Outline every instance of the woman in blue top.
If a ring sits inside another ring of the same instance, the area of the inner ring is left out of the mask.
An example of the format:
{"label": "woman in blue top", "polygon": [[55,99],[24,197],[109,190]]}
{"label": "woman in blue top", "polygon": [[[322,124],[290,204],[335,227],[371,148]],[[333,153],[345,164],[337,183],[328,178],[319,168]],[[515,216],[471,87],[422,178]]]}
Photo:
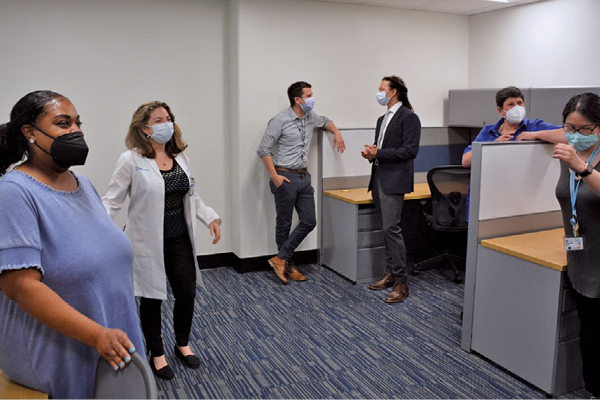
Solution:
{"label": "woman in blue top", "polygon": [[[83,165],[88,149],[80,129],[81,121],[74,106],[65,96],[49,91],[35,91],[23,97],[13,108],[10,122],[0,126],[0,176],[4,175],[0,183],[0,340],[0,369],[11,379],[24,385],[48,393],[51,398],[89,398],[92,394],[98,355],[106,359],[116,371],[130,363],[130,353],[143,348],[133,293],[132,270],[133,253],[131,243],[108,216],[96,191],[86,178],[69,170],[72,165]],[[8,172],[14,163],[20,163]]]}

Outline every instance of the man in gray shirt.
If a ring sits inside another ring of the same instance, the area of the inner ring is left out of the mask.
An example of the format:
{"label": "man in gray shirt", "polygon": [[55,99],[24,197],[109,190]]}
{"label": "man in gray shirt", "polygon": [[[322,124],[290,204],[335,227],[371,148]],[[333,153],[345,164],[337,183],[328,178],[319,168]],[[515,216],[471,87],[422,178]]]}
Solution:
{"label": "man in gray shirt", "polygon": [[[269,183],[271,191],[274,195],[277,215],[276,222],[276,240],[279,253],[268,261],[284,284],[288,282],[286,275],[292,280],[303,281],[307,278],[293,265],[292,257],[295,250],[316,225],[314,190],[311,184],[311,176],[307,171],[309,150],[314,128],[320,128],[334,135],[333,146],[342,154],[346,148],[341,134],[333,122],[327,118],[318,115],[313,111],[314,101],[311,85],[306,82],[300,81],[292,84],[287,90],[290,107],[274,116],[269,122],[257,152],[271,178]],[[299,223],[290,234],[294,207],[298,213]],[[275,145],[275,152],[270,152]]]}

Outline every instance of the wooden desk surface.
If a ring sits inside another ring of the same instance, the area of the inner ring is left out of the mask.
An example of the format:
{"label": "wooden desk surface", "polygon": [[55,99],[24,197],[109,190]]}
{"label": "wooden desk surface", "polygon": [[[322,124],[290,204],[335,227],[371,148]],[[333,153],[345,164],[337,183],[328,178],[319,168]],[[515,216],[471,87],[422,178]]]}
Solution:
{"label": "wooden desk surface", "polygon": [[12,381],[0,370],[0,399],[48,399],[48,394],[31,389],[30,389]]}
{"label": "wooden desk surface", "polygon": [[[367,192],[367,188],[357,188],[355,189],[331,190],[323,192],[325,195],[331,197],[353,204],[367,204],[374,203],[370,192]],[[426,199],[431,197],[430,189],[427,183],[419,183],[414,185],[414,192],[405,194],[405,200],[411,200]]]}
{"label": "wooden desk surface", "polygon": [[504,253],[560,271],[565,271],[567,266],[566,251],[564,247],[564,228],[560,228],[550,230],[511,236],[489,239],[481,241],[482,246]]}

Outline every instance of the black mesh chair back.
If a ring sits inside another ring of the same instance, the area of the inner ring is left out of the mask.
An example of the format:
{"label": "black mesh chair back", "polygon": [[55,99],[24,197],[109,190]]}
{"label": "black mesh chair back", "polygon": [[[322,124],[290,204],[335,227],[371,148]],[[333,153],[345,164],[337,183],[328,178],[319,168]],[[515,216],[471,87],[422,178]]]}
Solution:
{"label": "black mesh chair back", "polygon": [[444,270],[449,269],[453,272],[453,281],[461,284],[462,279],[454,260],[464,261],[463,257],[450,253],[448,236],[457,235],[461,232],[466,232],[468,228],[466,201],[469,189],[470,179],[470,170],[459,166],[440,166],[431,169],[428,173],[427,178],[431,193],[431,212],[423,211],[427,222],[434,232],[449,232],[443,234],[445,251],[442,253],[414,264],[413,274],[417,275],[421,271],[439,266]]}
{"label": "black mesh chair back", "polygon": [[131,354],[132,361],[125,369],[115,372],[106,360],[100,358],[98,364],[96,374],[96,380],[93,395],[93,399],[157,399],[158,396],[156,382],[148,362],[138,352]]}
{"label": "black mesh chair back", "polygon": [[468,224],[466,220],[468,210],[466,204],[470,181],[470,170],[466,169],[461,166],[439,166],[430,170],[427,175],[427,180],[431,191],[432,205],[431,225],[434,230],[439,231],[451,232],[466,231]]}

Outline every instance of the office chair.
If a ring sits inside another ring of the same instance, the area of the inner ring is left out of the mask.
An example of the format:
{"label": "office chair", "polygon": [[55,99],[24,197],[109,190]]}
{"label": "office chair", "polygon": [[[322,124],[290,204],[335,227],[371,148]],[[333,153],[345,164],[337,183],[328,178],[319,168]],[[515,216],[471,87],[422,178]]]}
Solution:
{"label": "office chair", "polygon": [[93,395],[93,399],[157,399],[157,388],[154,376],[148,363],[139,353],[136,352],[131,355],[132,361],[125,369],[115,372],[111,367],[107,361],[102,358],[99,359],[96,374],[96,380]]}
{"label": "office chair", "polygon": [[465,258],[449,253],[449,236],[453,233],[463,233],[467,231],[468,225],[466,219],[467,213],[466,202],[470,181],[470,170],[459,166],[439,166],[428,171],[427,178],[431,193],[431,213],[424,208],[424,212],[427,224],[431,227],[434,232],[441,232],[444,236],[444,252],[414,265],[413,275],[418,275],[419,271],[433,268],[441,263],[442,269],[449,267],[454,274],[453,281],[460,284],[462,280],[454,260],[458,259],[464,262]]}

